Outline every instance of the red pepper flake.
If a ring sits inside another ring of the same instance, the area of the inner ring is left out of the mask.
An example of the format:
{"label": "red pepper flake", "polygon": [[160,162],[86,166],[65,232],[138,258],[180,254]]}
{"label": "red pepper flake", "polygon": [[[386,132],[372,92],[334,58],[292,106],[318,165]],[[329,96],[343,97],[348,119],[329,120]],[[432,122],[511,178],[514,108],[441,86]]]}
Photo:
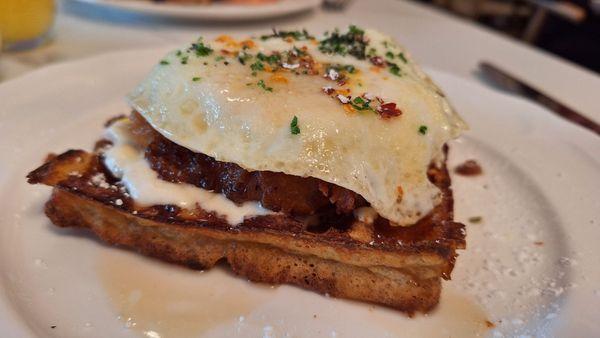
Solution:
{"label": "red pepper flake", "polygon": [[378,56],[374,56],[369,59],[371,62],[371,63],[375,65],[375,66],[382,67],[385,65],[385,61],[382,57]]}
{"label": "red pepper flake", "polygon": [[381,105],[377,108],[377,112],[379,113],[382,118],[386,119],[394,117],[399,116],[402,114],[401,110],[397,108],[395,103],[389,102],[391,103],[385,103]]}

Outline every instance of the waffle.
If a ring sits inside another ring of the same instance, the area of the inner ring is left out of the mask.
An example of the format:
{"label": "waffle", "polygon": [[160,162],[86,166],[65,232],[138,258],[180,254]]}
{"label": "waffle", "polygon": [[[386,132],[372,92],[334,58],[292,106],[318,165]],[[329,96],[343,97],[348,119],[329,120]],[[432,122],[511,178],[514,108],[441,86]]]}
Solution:
{"label": "waffle", "polygon": [[442,203],[415,225],[408,227],[392,227],[383,220],[368,224],[357,221],[346,227],[322,225],[313,229],[300,220],[280,214],[257,216],[234,226],[199,207],[193,210],[181,209],[173,205],[138,206],[119,183],[104,167],[99,154],[78,150],[70,150],[60,155],[49,155],[47,162],[27,175],[29,183],[53,186],[53,192],[45,207],[45,213],[54,224],[61,227],[77,227],[89,229],[105,242],[129,248],[149,256],[197,269],[212,268],[219,260],[225,260],[234,272],[255,282],[275,284],[287,283],[332,296],[380,304],[410,313],[430,311],[438,303],[442,278],[449,279],[454,265],[457,250],[465,247],[464,225],[452,221],[453,202],[449,176],[445,167],[428,169],[430,178],[443,192]]}

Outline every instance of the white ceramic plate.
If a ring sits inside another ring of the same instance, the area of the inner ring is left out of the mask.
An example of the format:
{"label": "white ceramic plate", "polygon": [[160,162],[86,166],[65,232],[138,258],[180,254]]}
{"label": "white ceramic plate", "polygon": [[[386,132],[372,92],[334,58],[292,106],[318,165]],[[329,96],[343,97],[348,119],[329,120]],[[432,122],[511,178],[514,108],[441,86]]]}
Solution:
{"label": "white ceramic plate", "polygon": [[[195,336],[222,337],[236,335],[250,337],[464,337],[481,335],[504,336],[518,335],[583,337],[600,335],[600,268],[598,264],[600,229],[600,138],[563,121],[539,107],[522,100],[494,92],[472,82],[437,71],[430,71],[471,126],[471,130],[451,145],[451,166],[473,157],[484,167],[485,175],[471,178],[454,176],[456,218],[467,224],[468,250],[461,252],[451,281],[445,283],[439,308],[429,315],[410,318],[398,312],[376,306],[329,298],[291,286],[265,287],[235,277],[223,266],[202,273],[166,264],[102,244],[83,231],[56,228],[43,216],[43,206],[50,189],[25,184],[25,173],[39,165],[46,154],[79,147],[89,149],[100,133],[102,124],[110,116],[129,112],[122,98],[160,58],[165,50],[139,50],[104,55],[81,61],[48,67],[0,85],[0,269],[0,337],[180,337]],[[481,224],[471,224],[466,220],[474,215],[483,217]],[[488,330],[486,320],[496,326]]]}
{"label": "white ceramic plate", "polygon": [[216,21],[227,21],[263,19],[284,16],[316,8],[321,5],[321,0],[280,0],[274,3],[259,5],[239,5],[218,3],[207,5],[179,4],[160,2],[155,2],[151,0],[70,0],[98,6],[147,14],[186,19],[194,19]]}

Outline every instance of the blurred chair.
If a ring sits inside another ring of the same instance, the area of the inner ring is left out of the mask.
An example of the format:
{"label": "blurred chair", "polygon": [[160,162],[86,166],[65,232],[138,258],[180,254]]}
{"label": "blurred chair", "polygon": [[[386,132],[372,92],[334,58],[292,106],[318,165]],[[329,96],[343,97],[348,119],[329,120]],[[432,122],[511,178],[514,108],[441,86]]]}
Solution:
{"label": "blurred chair", "polygon": [[518,0],[432,0],[432,3],[438,6],[443,7],[459,15],[471,18],[476,20],[484,16],[510,16],[518,15],[527,16],[532,12],[522,5],[524,1]]}
{"label": "blurred chair", "polygon": [[416,0],[434,4],[458,15],[478,22],[484,25],[519,39],[600,73],[600,0]]}
{"label": "blurred chair", "polygon": [[506,32],[514,36],[520,36],[522,30],[529,17],[533,14],[533,10],[530,4],[525,0],[430,0],[434,4],[444,8],[458,15],[472,19]]}
{"label": "blurred chair", "polygon": [[531,18],[523,34],[522,39],[530,43],[534,43],[536,41],[543,26],[546,21],[548,15],[551,14],[577,24],[582,23],[587,17],[585,9],[574,3],[565,1],[537,0],[529,0],[536,8],[535,12]]}
{"label": "blurred chair", "polygon": [[[497,22],[502,21],[506,21],[505,27],[497,27],[501,29],[507,30],[517,36],[530,43],[535,42],[546,21],[548,15],[553,15],[568,21],[575,23],[580,23],[584,21],[586,17],[586,12],[584,8],[572,2],[560,0],[444,0],[432,0],[432,3],[438,6],[443,7],[459,15],[467,17],[476,20],[480,20],[483,18],[490,18]],[[524,27],[513,27],[515,22],[520,20],[526,23]],[[590,0],[596,3],[599,11],[600,9],[600,0]]]}

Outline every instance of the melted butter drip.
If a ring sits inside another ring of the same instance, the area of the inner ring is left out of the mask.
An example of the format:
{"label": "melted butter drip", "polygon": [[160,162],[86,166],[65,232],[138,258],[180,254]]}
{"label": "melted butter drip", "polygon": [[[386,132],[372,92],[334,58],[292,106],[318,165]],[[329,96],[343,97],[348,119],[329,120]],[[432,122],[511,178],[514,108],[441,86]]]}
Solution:
{"label": "melted butter drip", "polygon": [[120,178],[131,196],[138,204],[147,206],[172,204],[184,208],[193,209],[197,205],[208,211],[213,211],[225,217],[229,223],[234,225],[243,222],[244,218],[273,213],[263,208],[259,203],[249,201],[239,205],[227,199],[224,195],[199,188],[189,184],[176,184],[158,178],[156,173],[150,167],[143,155],[143,151],[135,147],[129,131],[130,120],[123,119],[116,122],[107,129],[105,137],[113,142],[113,146],[104,152],[104,163],[114,176]]}

